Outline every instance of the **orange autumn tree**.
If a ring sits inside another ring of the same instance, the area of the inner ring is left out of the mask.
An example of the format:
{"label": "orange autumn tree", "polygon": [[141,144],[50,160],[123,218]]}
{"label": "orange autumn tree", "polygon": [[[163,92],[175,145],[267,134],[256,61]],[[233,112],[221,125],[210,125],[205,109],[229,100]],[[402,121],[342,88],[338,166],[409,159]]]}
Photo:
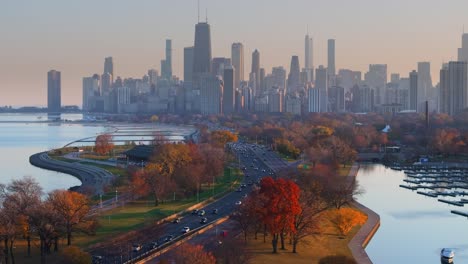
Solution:
{"label": "orange autumn tree", "polygon": [[357,210],[350,208],[346,208],[342,207],[344,208],[337,209],[333,211],[332,210],[331,221],[339,231],[341,235],[345,236],[357,225],[363,225],[367,220],[367,216],[361,212]]}
{"label": "orange autumn tree", "polygon": [[210,136],[211,136],[211,142],[213,146],[221,148],[224,148],[225,144],[229,143],[230,142],[236,142],[238,139],[237,135],[226,130],[216,130],[218,131],[213,131]]}
{"label": "orange autumn tree", "polygon": [[88,222],[89,218],[87,217],[90,211],[89,202],[88,198],[84,195],[79,193],[65,190],[57,190],[49,193],[48,200],[64,227],[66,232],[67,238],[67,246],[71,245],[72,232],[75,231],[76,227],[81,224]]}
{"label": "orange autumn tree", "polygon": [[95,142],[95,152],[100,155],[104,155],[107,154],[114,148],[114,144],[112,142],[112,135],[108,134],[104,134],[97,136]]}
{"label": "orange autumn tree", "polygon": [[173,259],[174,263],[181,264],[215,264],[216,260],[212,253],[208,252],[204,250],[203,246],[199,245],[192,245],[188,243],[184,243],[178,247],[175,251]]}
{"label": "orange autumn tree", "polygon": [[276,180],[270,177],[267,177],[262,179],[259,192],[260,205],[257,209],[257,212],[260,216],[261,221],[263,222],[272,236],[272,243],[273,253],[277,253],[278,240],[281,239],[282,248],[284,249],[284,234],[296,232],[294,224],[295,217],[300,213],[301,209],[299,201],[300,191],[299,187],[292,181],[281,178]]}

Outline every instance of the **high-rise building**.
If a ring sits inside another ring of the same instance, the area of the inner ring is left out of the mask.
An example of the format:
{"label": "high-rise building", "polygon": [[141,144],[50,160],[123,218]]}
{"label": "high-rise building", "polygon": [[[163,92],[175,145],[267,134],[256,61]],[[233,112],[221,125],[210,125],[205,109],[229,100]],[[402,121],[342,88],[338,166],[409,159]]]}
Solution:
{"label": "high-rise building", "polygon": [[279,113],[283,112],[284,99],[284,95],[283,90],[277,89],[273,90],[271,90],[268,95],[268,111],[271,113]]}
{"label": "high-rise building", "polygon": [[305,71],[307,72],[308,78],[307,82],[309,82],[313,81],[313,39],[309,37],[308,33],[305,37]]}
{"label": "high-rise building", "polygon": [[446,65],[441,72],[440,91],[441,94],[440,99],[440,107],[442,111],[450,115],[454,115],[458,113],[464,109],[468,107],[468,88],[467,75],[468,67],[466,61],[450,61],[447,69]]}
{"label": "high-rise building", "polygon": [[48,72],[48,112],[52,112],[57,113],[61,111],[61,75],[60,71],[52,70]]}
{"label": "high-rise building", "polygon": [[211,72],[211,62],[212,58],[211,51],[211,46],[210,27],[207,22],[200,22],[196,24],[195,31],[194,52],[193,57],[193,77],[197,79],[200,74],[209,73]]}
{"label": "high-rise building", "polygon": [[156,85],[158,80],[158,71],[154,69],[150,69],[148,70],[149,84],[152,85]]}
{"label": "high-rise building", "polygon": [[335,65],[335,40],[333,39],[329,39],[328,42],[328,75],[331,76],[335,76],[336,72]]}
{"label": "high-rise building", "polygon": [[449,112],[450,99],[449,90],[449,65],[446,63],[445,65],[444,63],[440,71],[440,75],[439,92],[440,93],[439,98],[439,112],[448,114]]}
{"label": "high-rise building", "polygon": [[396,73],[392,73],[391,75],[390,82],[393,83],[398,83],[400,80],[400,74]]}
{"label": "high-rise building", "polygon": [[112,80],[113,78],[111,74],[107,72],[101,76],[101,89],[102,95],[107,96],[110,94],[112,86]]}
{"label": "high-rise building", "polygon": [[409,97],[409,110],[412,110],[417,111],[418,101],[418,71],[417,73],[414,69],[409,75],[410,82]]}
{"label": "high-rise building", "polygon": [[290,72],[288,78],[288,93],[297,91],[299,88],[301,82],[300,73],[299,59],[298,56],[292,56],[290,68]]}
{"label": "high-rise building", "polygon": [[[272,76],[273,82],[272,80],[273,85],[271,86],[275,86],[279,88],[280,89],[285,90],[286,88],[286,70],[281,66],[277,67],[273,67],[272,70]],[[267,87],[268,89],[272,87]]]}
{"label": "high-rise building", "polygon": [[94,97],[99,91],[99,83],[97,79],[93,77],[83,77],[82,90],[83,99],[82,104],[82,110],[85,111],[89,111],[93,110],[94,107],[92,103],[92,100]]}
{"label": "high-rise building", "polygon": [[418,102],[417,111],[423,113],[425,110],[425,103],[428,99],[428,95],[431,91],[433,89],[432,85],[432,81],[430,71],[430,62],[418,62],[418,95],[417,93],[418,98]]}
{"label": "high-rise building", "polygon": [[171,80],[172,78],[172,40],[168,39],[166,39],[166,45],[165,56],[165,60],[162,60],[161,63],[161,72],[162,78],[164,78],[167,80]]}
{"label": "high-rise building", "polygon": [[104,72],[102,73],[106,74],[104,73],[108,73],[113,76],[114,76],[114,69],[113,58],[111,57],[107,57],[105,58],[104,67]]}
{"label": "high-rise building", "polygon": [[232,45],[231,54],[231,58],[232,64],[235,70],[234,87],[236,88],[240,88],[240,82],[245,80],[244,79],[244,48],[242,43],[233,43]]}
{"label": "high-rise building", "polygon": [[317,89],[319,93],[319,98],[320,102],[319,106],[320,112],[328,112],[328,75],[327,68],[326,68],[321,65],[316,70],[316,74],[315,89]]}
{"label": "high-rise building", "polygon": [[465,32],[462,36],[462,47],[458,49],[458,61],[468,61],[468,34],[466,33]]}
{"label": "high-rise building", "polygon": [[380,105],[385,103],[385,89],[387,82],[387,64],[369,64],[369,71],[365,75],[365,81],[370,88],[374,90],[375,102],[376,105]]}
{"label": "high-rise building", "polygon": [[330,112],[336,112],[334,113],[344,112],[345,110],[345,104],[344,95],[345,97],[344,88],[342,87],[337,86],[333,86],[328,88],[328,96],[329,108]]}
{"label": "high-rise building", "polygon": [[223,107],[223,114],[228,115],[233,113],[234,112],[235,102],[235,93],[234,82],[235,70],[232,66],[228,66],[224,68],[224,74],[223,81],[224,79],[223,101],[222,105]]}
{"label": "high-rise building", "polygon": [[193,62],[194,56],[194,47],[185,47],[184,50],[184,82],[192,82],[193,75],[194,61]]}
{"label": "high-rise building", "polygon": [[254,81],[255,87],[253,87],[254,91],[254,94],[257,95],[260,91],[260,54],[258,50],[256,49],[252,54],[251,77],[254,77],[255,79],[255,83]]}
{"label": "high-rise building", "polygon": [[309,99],[308,106],[308,112],[312,113],[313,112],[317,113],[320,112],[321,112],[321,108],[320,91],[318,88],[310,88],[308,91],[308,101]]}
{"label": "high-rise building", "polygon": [[206,115],[217,115],[222,113],[223,93],[223,82],[219,76],[214,76],[209,73],[205,73],[200,76],[200,106],[201,114]]}
{"label": "high-rise building", "polygon": [[212,59],[211,73],[214,75],[218,75],[222,77],[224,74],[224,69],[231,66],[231,59],[229,58],[217,57]]}
{"label": "high-rise building", "polygon": [[345,92],[349,92],[350,91],[352,87],[361,83],[362,79],[362,75],[360,71],[354,71],[347,69],[340,69],[338,73],[338,85],[344,88],[345,88]]}

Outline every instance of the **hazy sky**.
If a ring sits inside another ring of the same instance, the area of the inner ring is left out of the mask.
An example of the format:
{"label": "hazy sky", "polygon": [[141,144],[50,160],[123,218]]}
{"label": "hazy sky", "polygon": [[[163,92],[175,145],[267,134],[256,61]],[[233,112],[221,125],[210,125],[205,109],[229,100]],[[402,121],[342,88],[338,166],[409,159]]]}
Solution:
{"label": "hazy sky", "polygon": [[[304,36],[308,25],[310,34],[314,39],[314,65],[326,64],[326,39],[336,38],[336,69],[345,68],[363,71],[368,70],[368,64],[381,63],[388,64],[389,73],[398,72],[404,77],[416,66],[418,61],[431,61],[433,83],[438,83],[441,63],[456,59],[457,48],[461,45],[462,26],[468,24],[468,0],[462,0],[339,0],[201,0],[202,20],[205,16],[205,8],[208,8],[208,19],[211,26],[213,57],[230,57],[230,43],[239,41],[244,44],[246,77],[250,71],[251,52],[256,48],[260,50],[262,66],[270,73],[272,67],[281,65],[289,68],[291,55],[299,55],[301,68],[304,64]],[[102,74],[105,56],[114,56],[115,75],[123,77],[142,77],[150,67],[160,70],[160,61],[164,56],[165,38],[173,39],[173,61],[174,73],[181,77],[183,73],[183,47],[193,46],[194,26],[197,21],[197,0],[78,0],[74,1],[54,0],[0,0],[0,105],[46,105],[47,71],[53,68],[62,72],[62,104],[81,104],[82,77],[98,73]]]}

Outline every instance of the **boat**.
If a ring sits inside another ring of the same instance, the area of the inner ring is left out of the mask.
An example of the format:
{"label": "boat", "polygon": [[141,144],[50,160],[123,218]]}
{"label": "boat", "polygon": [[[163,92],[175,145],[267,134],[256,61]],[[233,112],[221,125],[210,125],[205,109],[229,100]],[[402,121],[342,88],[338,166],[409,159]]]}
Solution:
{"label": "boat", "polygon": [[441,254],[441,263],[445,264],[446,263],[453,263],[453,259],[455,255],[455,251],[453,249],[449,248],[443,248],[441,251],[440,256]]}

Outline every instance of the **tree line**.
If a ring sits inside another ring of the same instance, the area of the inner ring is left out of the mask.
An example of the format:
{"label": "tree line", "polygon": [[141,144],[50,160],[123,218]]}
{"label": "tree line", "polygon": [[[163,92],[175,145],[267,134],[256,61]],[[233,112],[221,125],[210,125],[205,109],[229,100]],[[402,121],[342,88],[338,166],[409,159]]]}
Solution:
{"label": "tree line", "polygon": [[[94,234],[97,227],[97,220],[89,214],[91,209],[89,205],[89,201],[87,197],[79,193],[65,190],[58,190],[52,191],[44,195],[43,190],[33,178],[29,177],[25,177],[17,180],[12,180],[10,184],[4,185],[0,184],[0,236],[3,248],[2,252],[4,263],[15,263],[15,242],[19,239],[25,240],[27,244],[27,256],[31,257],[31,246],[38,240],[41,258],[41,263],[45,263],[46,257],[53,252],[59,252],[59,240],[65,239],[67,247],[72,244],[73,234],[78,233]],[[86,253],[78,252],[86,257],[90,262],[90,257]],[[64,252],[76,255],[73,250],[68,250]]]}

